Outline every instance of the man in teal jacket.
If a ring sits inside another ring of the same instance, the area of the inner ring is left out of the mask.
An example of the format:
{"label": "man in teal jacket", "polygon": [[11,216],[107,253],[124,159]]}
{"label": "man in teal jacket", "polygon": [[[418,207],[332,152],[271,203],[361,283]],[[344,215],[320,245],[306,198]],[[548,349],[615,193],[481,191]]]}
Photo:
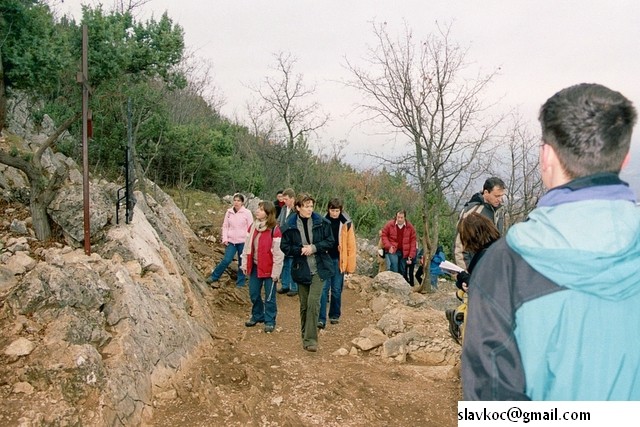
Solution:
{"label": "man in teal jacket", "polygon": [[542,127],[542,144],[540,148],[540,169],[543,182],[548,191],[525,222],[512,226],[505,237],[492,245],[474,272],[470,283],[468,322],[462,357],[462,375],[464,398],[470,400],[640,400],[640,342],[635,335],[640,322],[640,213],[634,193],[617,176],[628,161],[631,136],[637,114],[631,102],[619,93],[596,84],[581,84],[559,91],[542,106],[539,117]]}

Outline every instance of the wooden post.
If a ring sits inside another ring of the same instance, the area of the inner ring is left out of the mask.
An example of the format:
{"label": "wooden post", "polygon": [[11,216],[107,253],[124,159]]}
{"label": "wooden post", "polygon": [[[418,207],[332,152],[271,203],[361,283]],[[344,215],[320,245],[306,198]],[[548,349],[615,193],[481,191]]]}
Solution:
{"label": "wooden post", "polygon": [[83,194],[84,216],[84,247],[86,255],[91,255],[90,228],[89,183],[88,146],[88,124],[89,108],[88,104],[89,98],[88,71],[88,31],[86,23],[82,28],[82,137],[83,177]]}

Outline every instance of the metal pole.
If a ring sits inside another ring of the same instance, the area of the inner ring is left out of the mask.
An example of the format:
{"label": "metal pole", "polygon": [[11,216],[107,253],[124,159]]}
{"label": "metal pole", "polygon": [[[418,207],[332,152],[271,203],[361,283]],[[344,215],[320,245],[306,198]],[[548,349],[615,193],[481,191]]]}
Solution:
{"label": "metal pole", "polygon": [[86,256],[91,254],[90,229],[89,192],[88,147],[88,100],[89,96],[88,77],[88,30],[86,25],[83,25],[82,30],[82,116],[83,172],[83,193],[84,215],[84,247]]}
{"label": "metal pole", "polygon": [[129,224],[131,216],[131,211],[130,213],[131,205],[130,201],[131,199],[130,191],[132,190],[130,187],[130,149],[133,137],[132,120],[132,101],[131,97],[128,97],[127,110],[127,132],[128,136],[127,145],[125,152],[125,192],[126,218],[125,222]]}

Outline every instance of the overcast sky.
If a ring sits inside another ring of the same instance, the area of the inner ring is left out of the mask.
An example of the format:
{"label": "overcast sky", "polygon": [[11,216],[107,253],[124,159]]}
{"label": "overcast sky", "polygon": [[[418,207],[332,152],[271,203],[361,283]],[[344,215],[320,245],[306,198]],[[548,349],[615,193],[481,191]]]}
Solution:
{"label": "overcast sky", "polygon": [[[137,18],[158,17],[165,11],[184,28],[186,47],[212,62],[215,83],[227,99],[221,113],[229,117],[244,117],[244,105],[252,96],[246,85],[258,85],[269,74],[277,52],[291,52],[298,60],[295,71],[302,73],[306,84],[316,86],[317,100],[333,119],[319,136],[320,144],[346,139],[345,159],[359,167],[365,162],[359,152],[389,152],[400,142],[374,135],[376,130],[355,126],[362,117],[351,113],[359,95],[340,83],[351,78],[345,67],[345,59],[361,64],[368,47],[375,43],[371,22],[386,22],[392,35],[401,32],[405,21],[418,40],[435,31],[436,21],[452,25],[452,40],[469,48],[467,58],[479,70],[489,71],[500,68],[500,72],[486,93],[487,100],[500,102],[500,107],[505,111],[517,108],[524,119],[530,122],[532,133],[539,134],[536,118],[539,107],[546,99],[562,88],[581,82],[601,83],[624,94],[640,108],[640,0],[516,0],[269,0],[152,0],[138,12]],[[640,193],[640,126],[637,126],[632,145],[632,162],[623,177],[631,181],[636,193]],[[81,3],[96,4],[93,0],[65,0],[56,6],[59,11],[73,13],[79,20]],[[106,9],[113,4],[113,0],[103,0]]]}

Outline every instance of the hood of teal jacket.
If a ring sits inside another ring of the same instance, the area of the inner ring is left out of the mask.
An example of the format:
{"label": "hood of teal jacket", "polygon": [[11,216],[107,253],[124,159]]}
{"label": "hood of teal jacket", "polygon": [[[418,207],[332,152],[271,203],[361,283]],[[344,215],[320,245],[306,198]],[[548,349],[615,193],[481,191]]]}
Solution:
{"label": "hood of teal jacket", "polygon": [[541,206],[531,212],[528,221],[512,226],[506,236],[507,242],[514,251],[522,256],[529,265],[541,274],[560,286],[595,295],[608,300],[620,300],[640,292],[640,209],[630,200],[584,200],[550,206]]}

